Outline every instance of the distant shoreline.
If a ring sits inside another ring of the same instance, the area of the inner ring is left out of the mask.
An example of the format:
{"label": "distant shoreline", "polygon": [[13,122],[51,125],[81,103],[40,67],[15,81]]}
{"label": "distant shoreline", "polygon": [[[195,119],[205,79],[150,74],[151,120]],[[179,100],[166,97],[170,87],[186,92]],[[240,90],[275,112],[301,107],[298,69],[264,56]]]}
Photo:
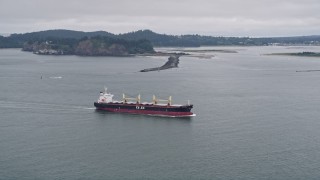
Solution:
{"label": "distant shoreline", "polygon": [[238,53],[238,52],[234,50],[230,50],[220,49],[222,50],[218,49],[198,49],[200,50],[192,49],[186,49],[184,50],[173,50],[176,51],[190,52],[199,53],[212,52],[227,53]]}
{"label": "distant shoreline", "polygon": [[[212,36],[207,36],[195,34],[179,35],[160,34],[149,30],[141,30],[120,34],[115,34],[104,31],[99,31],[87,32],[62,29],[57,29],[53,30],[49,30],[18,34],[10,34],[10,36],[0,36],[0,48],[9,48],[22,47],[26,44],[31,45],[37,42],[48,42],[53,41],[55,45],[63,50],[71,50],[78,41],[93,38],[102,40],[103,39],[113,39],[113,41],[122,40],[117,42],[118,44],[129,45],[126,41],[134,41],[138,42],[142,40],[147,40],[155,47],[190,47],[213,46],[286,46],[284,45],[294,46],[309,45],[316,46],[320,46],[320,35],[319,35],[284,37],[262,37],[258,38],[246,37],[234,37]],[[88,45],[83,42],[81,46]],[[146,44],[140,44],[142,48]],[[91,42],[95,47],[95,42]]]}
{"label": "distant shoreline", "polygon": [[320,52],[299,52],[295,53],[277,53],[266,54],[264,55],[269,55],[273,56],[271,55],[287,56],[293,56],[308,57],[320,57]]}

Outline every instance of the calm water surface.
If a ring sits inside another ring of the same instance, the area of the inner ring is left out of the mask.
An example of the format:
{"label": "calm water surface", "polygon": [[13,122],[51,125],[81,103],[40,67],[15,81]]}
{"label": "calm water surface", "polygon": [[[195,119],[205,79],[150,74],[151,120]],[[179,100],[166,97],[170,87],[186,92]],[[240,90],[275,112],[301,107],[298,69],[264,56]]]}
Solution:
{"label": "calm water surface", "polygon": [[[313,51],[320,52],[320,47],[202,47],[202,49],[231,49],[239,53],[208,53],[216,56],[211,59],[200,59],[193,57],[181,57],[179,68],[157,72],[139,73],[141,69],[160,66],[166,62],[167,57],[134,57],[122,58],[108,57],[40,56],[14,49],[0,49],[0,179],[182,179],[320,179],[320,72],[295,72],[303,70],[320,70],[320,58],[293,57],[287,56],[264,56],[264,53]],[[125,93],[134,97],[140,93],[144,101],[150,101],[154,93],[163,99],[172,94],[174,103],[186,103],[189,99],[194,105],[193,111],[198,116],[191,118],[169,118],[96,112],[92,106],[105,84],[118,99]]]}

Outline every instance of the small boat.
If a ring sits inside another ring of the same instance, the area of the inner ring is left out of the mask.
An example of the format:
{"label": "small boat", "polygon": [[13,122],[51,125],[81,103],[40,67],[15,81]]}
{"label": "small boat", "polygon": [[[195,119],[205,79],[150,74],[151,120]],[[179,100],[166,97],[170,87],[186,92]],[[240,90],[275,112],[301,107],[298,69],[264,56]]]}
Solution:
{"label": "small boat", "polygon": [[98,99],[94,104],[97,110],[101,110],[110,112],[123,113],[135,114],[152,115],[158,116],[179,117],[187,117],[194,116],[196,115],[190,111],[194,107],[188,100],[188,104],[184,105],[172,104],[172,99],[171,95],[167,100],[158,99],[154,94],[152,102],[141,102],[141,98],[140,94],[135,98],[127,97],[124,93],[121,101],[112,100],[114,95],[107,92],[107,87],[104,92],[100,92],[100,95]]}

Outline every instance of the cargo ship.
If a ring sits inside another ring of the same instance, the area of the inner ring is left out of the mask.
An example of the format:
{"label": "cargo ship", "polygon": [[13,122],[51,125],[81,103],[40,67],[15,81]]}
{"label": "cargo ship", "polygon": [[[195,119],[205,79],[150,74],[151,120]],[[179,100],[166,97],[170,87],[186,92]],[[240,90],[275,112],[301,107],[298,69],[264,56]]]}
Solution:
{"label": "cargo ship", "polygon": [[110,112],[123,113],[135,114],[152,115],[157,116],[180,117],[187,117],[194,116],[196,115],[190,111],[193,107],[189,100],[187,105],[172,104],[172,97],[170,96],[167,100],[159,99],[154,95],[152,102],[141,102],[141,98],[140,94],[135,98],[127,97],[124,93],[121,101],[112,100],[114,95],[107,92],[107,88],[105,88],[104,92],[100,92],[100,95],[98,99],[94,104],[97,110],[102,110]]}

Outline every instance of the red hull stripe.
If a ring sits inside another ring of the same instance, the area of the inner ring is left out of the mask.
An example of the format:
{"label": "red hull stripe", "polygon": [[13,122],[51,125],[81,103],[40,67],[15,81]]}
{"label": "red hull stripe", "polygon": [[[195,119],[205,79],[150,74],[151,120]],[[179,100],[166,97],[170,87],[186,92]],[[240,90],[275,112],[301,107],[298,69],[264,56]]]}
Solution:
{"label": "red hull stripe", "polygon": [[191,112],[174,112],[156,111],[143,110],[129,109],[124,109],[106,108],[96,108],[99,110],[103,110],[111,112],[127,113],[134,114],[138,114],[153,115],[170,116],[191,116],[194,114]]}

